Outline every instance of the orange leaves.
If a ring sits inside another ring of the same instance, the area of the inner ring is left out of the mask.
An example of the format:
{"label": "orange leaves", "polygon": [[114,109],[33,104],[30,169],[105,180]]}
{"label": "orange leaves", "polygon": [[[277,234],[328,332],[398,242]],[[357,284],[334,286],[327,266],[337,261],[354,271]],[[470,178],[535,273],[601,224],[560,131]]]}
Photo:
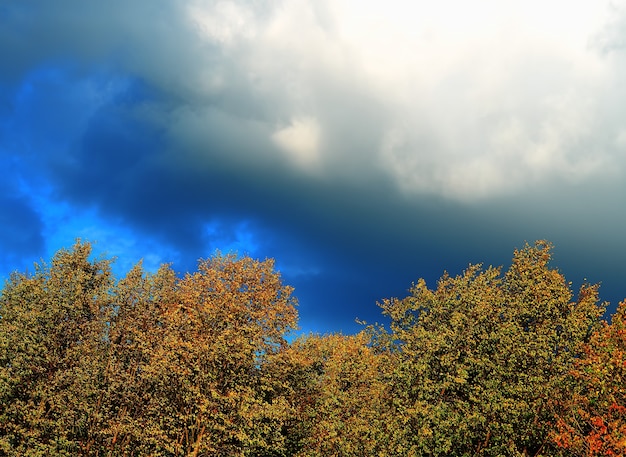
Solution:
{"label": "orange leaves", "polygon": [[[272,405],[266,403],[265,394],[273,380],[267,378],[262,370],[267,361],[267,356],[286,344],[285,333],[296,326],[297,314],[290,287],[282,285],[279,274],[274,271],[272,261],[259,262],[254,259],[219,256],[201,261],[197,272],[186,276],[176,284],[176,305],[169,308],[165,322],[168,336],[164,349],[165,369],[171,383],[177,386],[175,390],[168,390],[171,403],[186,412],[169,432],[173,437],[181,434],[175,427],[185,427],[184,423],[200,421],[206,428],[207,441],[202,444],[182,437],[183,448],[198,450],[199,454],[209,452],[209,442],[216,453],[228,454],[241,452],[245,449],[273,446],[277,429],[256,427],[255,422],[272,413]],[[187,371],[174,376],[177,366],[183,366]]]}
{"label": "orange leaves", "polygon": [[198,455],[254,455],[279,452],[282,441],[281,400],[268,395],[276,381],[265,372],[268,356],[286,345],[285,334],[298,323],[292,289],[284,285],[271,260],[260,262],[246,257],[218,256],[200,262],[198,271],[179,280],[168,266],[162,266],[156,274],[146,274],[139,264],[115,285],[107,261],[89,261],[90,245],[77,243],[71,251],[61,250],[49,266],[38,267],[34,276],[15,275],[0,296],[0,449],[3,455],[20,456],[39,448],[43,455]]}
{"label": "orange leaves", "polygon": [[234,331],[247,335],[254,340],[252,344],[265,347],[257,349],[268,349],[264,346],[279,343],[285,333],[297,325],[296,300],[291,296],[292,287],[282,285],[279,274],[273,271],[274,265],[272,259],[261,262],[248,258],[238,259],[232,255],[219,256],[201,261],[197,272],[184,278],[179,285],[180,305],[188,310],[190,319],[196,319],[204,331],[213,332]]}
{"label": "orange leaves", "polygon": [[[588,455],[593,456],[622,456],[626,454],[626,427],[623,423],[624,413],[622,410],[620,414],[621,420],[617,418],[608,422],[604,418],[597,416],[592,417],[589,421],[591,428],[589,433],[583,438],[586,446]],[[612,416],[611,411],[608,416]]]}
{"label": "orange leaves", "polygon": [[572,392],[568,399],[561,402],[563,412],[558,422],[554,438],[558,445],[572,450],[580,455],[591,456],[626,455],[626,391],[624,387],[626,379],[626,340],[623,335],[626,324],[626,300],[619,304],[611,324],[605,323],[593,333],[589,341],[583,345],[583,357],[576,360],[571,373],[573,383]]}

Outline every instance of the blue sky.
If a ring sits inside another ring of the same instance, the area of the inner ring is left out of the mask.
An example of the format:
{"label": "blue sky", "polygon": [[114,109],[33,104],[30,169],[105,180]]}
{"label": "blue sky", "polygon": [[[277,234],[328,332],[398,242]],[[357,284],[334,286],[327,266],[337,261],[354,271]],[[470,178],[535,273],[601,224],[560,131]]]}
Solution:
{"label": "blue sky", "polygon": [[583,280],[602,283],[600,296],[614,305],[626,295],[626,77],[626,4],[622,1],[458,1],[269,0],[264,2],[236,0],[35,1],[0,3],[0,167],[0,277],[24,269],[80,238],[96,242],[96,251],[115,258],[118,276],[141,258],[149,269],[170,261],[180,273],[194,269],[198,258],[210,256],[216,249],[275,259],[286,283],[295,286],[303,330],[356,332],[355,318],[380,320],[376,302],[386,297],[405,295],[412,282],[423,276],[431,286],[444,270],[456,275],[471,262],[508,266],[514,248],[544,238],[555,244],[555,264],[577,288]]}

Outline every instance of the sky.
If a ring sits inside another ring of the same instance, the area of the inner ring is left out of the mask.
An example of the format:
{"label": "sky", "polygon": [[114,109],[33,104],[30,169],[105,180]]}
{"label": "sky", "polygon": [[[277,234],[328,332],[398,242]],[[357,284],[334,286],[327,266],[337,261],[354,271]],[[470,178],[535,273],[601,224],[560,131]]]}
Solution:
{"label": "sky", "polygon": [[403,297],[420,277],[433,288],[444,270],[455,276],[471,263],[508,266],[514,249],[544,238],[555,244],[553,264],[571,281],[575,293],[583,281],[601,282],[600,295],[614,308],[626,293],[626,1],[565,0],[410,0],[365,1],[347,0],[81,0],[0,0],[0,275],[32,269],[32,264],[81,239],[93,242],[96,254],[116,258],[115,273],[120,277],[141,258],[149,271],[169,262],[178,273],[195,270],[197,260],[219,251],[275,259],[285,283],[296,287],[301,331],[354,333],[362,327],[355,320],[384,321],[376,303],[387,297]]}

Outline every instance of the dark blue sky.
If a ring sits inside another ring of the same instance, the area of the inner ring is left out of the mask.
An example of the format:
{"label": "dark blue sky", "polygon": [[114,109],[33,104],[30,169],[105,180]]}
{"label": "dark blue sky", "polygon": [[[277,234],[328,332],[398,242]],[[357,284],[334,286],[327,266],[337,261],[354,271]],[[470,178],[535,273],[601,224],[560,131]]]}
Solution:
{"label": "dark blue sky", "polygon": [[626,295],[626,66],[626,6],[619,2],[512,1],[503,7],[486,0],[433,2],[418,1],[358,2],[347,0],[242,1],[165,0],[54,2],[23,0],[0,3],[0,188],[0,276],[28,268],[79,238],[96,242],[96,252],[117,257],[116,272],[120,276],[142,257],[148,269],[170,261],[178,272],[193,270],[198,258],[210,256],[216,249],[275,259],[287,283],[295,286],[303,330],[353,332],[359,328],[354,319],[380,320],[377,300],[404,295],[413,282],[423,276],[432,287],[444,269],[455,275],[472,262],[508,266],[514,248],[544,238],[555,243],[555,264],[577,288],[584,279],[602,283],[601,297],[614,305]]}

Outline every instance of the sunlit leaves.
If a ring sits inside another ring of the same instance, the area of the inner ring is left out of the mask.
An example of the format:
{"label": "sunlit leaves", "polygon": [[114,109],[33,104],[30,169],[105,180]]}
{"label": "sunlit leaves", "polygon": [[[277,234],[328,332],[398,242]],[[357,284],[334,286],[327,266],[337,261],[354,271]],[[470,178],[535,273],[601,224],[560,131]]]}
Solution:
{"label": "sunlit leaves", "polygon": [[0,454],[11,456],[297,456],[437,456],[624,455],[626,444],[625,403],[626,304],[622,302],[611,324],[599,324],[598,286],[583,284],[576,298],[561,273],[550,267],[551,247],[546,241],[515,251],[509,270],[471,265],[457,277],[444,274],[432,290],[420,279],[406,298],[384,300],[381,306],[390,323],[353,335],[302,336],[289,343],[285,338],[298,322],[292,288],[284,284],[272,261],[219,255],[200,261],[197,270],[179,278],[167,264],[154,273],[144,272],[141,262],[116,283],[107,260],[92,260],[90,245],[78,243],[70,250],[61,250],[48,265],[38,265],[32,275],[14,273],[0,294]]}
{"label": "sunlit leaves", "polygon": [[282,285],[279,275],[275,272],[271,261],[259,262],[248,258],[238,259],[232,256],[217,257],[200,262],[198,272],[186,276],[177,284],[176,301],[169,306],[165,318],[167,333],[162,346],[156,350],[154,360],[159,362],[158,366],[150,367],[158,378],[166,380],[166,384],[158,385],[167,401],[169,423],[161,427],[169,442],[180,443],[180,450],[186,455],[197,449],[198,455],[247,455],[273,446],[282,439],[279,432],[280,423],[274,420],[273,405],[266,401],[266,390],[270,389],[272,381],[262,374],[267,356],[285,345],[284,334],[296,326],[297,316],[290,288]]}
{"label": "sunlit leaves", "polygon": [[334,455],[356,456],[377,455],[386,448],[388,432],[385,413],[389,406],[385,374],[389,372],[389,359],[376,353],[369,343],[369,336],[364,333],[350,336],[337,334],[321,336],[311,335],[296,340],[286,349],[272,358],[269,368],[273,376],[282,380],[282,395],[289,403],[289,420],[286,424],[288,455],[305,456]]}
{"label": "sunlit leaves", "polygon": [[198,271],[180,279],[165,265],[155,274],[147,274],[139,264],[115,285],[107,261],[90,260],[90,245],[78,243],[69,251],[60,251],[49,266],[38,266],[34,275],[13,275],[3,290],[0,302],[0,448],[4,454],[15,456],[38,455],[149,455],[158,456],[257,455],[281,450],[283,442],[281,402],[268,396],[274,381],[264,373],[267,357],[287,345],[284,337],[298,322],[290,287],[284,286],[271,260],[260,262],[253,259],[219,255],[200,262]]}
{"label": "sunlit leaves", "polygon": [[90,436],[98,397],[104,386],[100,383],[105,355],[109,306],[108,294],[112,281],[108,262],[102,260],[90,261],[90,245],[77,243],[71,251],[63,250],[56,254],[50,265],[37,265],[33,275],[13,274],[3,289],[0,302],[0,445],[8,455],[77,455],[79,448],[78,443]]}

